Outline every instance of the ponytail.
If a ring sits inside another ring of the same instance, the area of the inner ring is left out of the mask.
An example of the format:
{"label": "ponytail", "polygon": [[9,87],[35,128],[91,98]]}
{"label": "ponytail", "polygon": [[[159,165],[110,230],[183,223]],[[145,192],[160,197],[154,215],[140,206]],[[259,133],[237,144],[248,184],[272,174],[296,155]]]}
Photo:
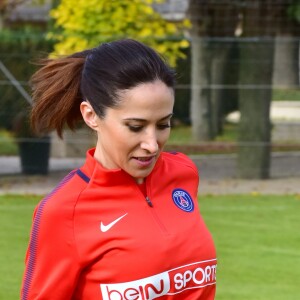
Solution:
{"label": "ponytail", "polygon": [[31,113],[31,123],[33,130],[37,133],[47,133],[53,130],[57,131],[58,135],[62,138],[62,131],[65,124],[69,126],[70,129],[74,129],[77,122],[81,119],[80,104],[83,99],[80,90],[81,76],[86,57],[89,51],[84,51],[71,56],[55,59],[44,59],[38,64],[42,66],[31,78],[33,105]]}

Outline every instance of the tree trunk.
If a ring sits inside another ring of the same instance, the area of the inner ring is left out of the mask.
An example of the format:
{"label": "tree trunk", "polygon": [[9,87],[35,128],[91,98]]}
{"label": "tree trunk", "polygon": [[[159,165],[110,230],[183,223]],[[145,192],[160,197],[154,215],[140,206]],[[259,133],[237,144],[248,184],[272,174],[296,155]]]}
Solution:
{"label": "tree trunk", "polygon": [[276,38],[274,60],[273,84],[279,88],[281,87],[286,88],[297,88],[299,85],[299,39],[291,36],[285,35],[285,36],[281,35]]}
{"label": "tree trunk", "polygon": [[1,10],[0,13],[0,30],[1,32],[4,28],[4,17],[5,19],[4,14]]}
{"label": "tree trunk", "polygon": [[192,124],[192,129],[193,139],[199,141],[208,141],[212,139],[212,128],[210,94],[209,83],[210,73],[209,75],[210,67],[210,52],[209,43],[204,39],[196,36],[192,37],[191,66],[191,81],[192,85],[191,98],[191,112],[190,112]]}
{"label": "tree trunk", "polygon": [[[224,89],[220,88],[224,83],[224,72],[229,50],[223,39],[222,41],[218,41],[219,38],[233,36],[238,20],[238,12],[236,6],[226,2],[221,1],[201,0],[190,0],[188,13],[193,26],[191,30],[192,42],[192,68],[191,77],[192,85],[191,108],[192,134],[195,140],[200,141],[205,141],[212,140],[222,129],[222,102],[224,99]],[[213,85],[218,85],[218,87],[214,89]]]}
{"label": "tree trunk", "polygon": [[230,45],[228,45],[228,42],[214,42],[212,51],[211,68],[211,101],[212,129],[212,137],[215,138],[218,134],[222,133],[223,123],[223,102],[230,99],[226,99],[226,90],[224,86],[225,80],[225,76],[229,75],[226,71],[226,66],[228,65],[228,61],[230,52]]}
{"label": "tree trunk", "polygon": [[240,42],[240,84],[242,85],[239,95],[240,114],[241,112],[240,126],[238,160],[238,173],[241,178],[258,179],[264,179],[269,178],[270,174],[271,135],[270,112],[270,106],[272,94],[272,79],[274,51],[274,38],[277,32],[277,20],[282,14],[284,9],[281,5],[275,6],[272,0],[265,1],[259,0],[253,0],[243,8],[243,36],[246,38]]}
{"label": "tree trunk", "polygon": [[238,110],[238,102],[239,92],[238,88],[239,76],[239,44],[237,40],[231,42],[228,44],[229,50],[228,58],[225,67],[224,65],[225,73],[224,84],[226,88],[222,91],[223,95],[222,108],[222,115],[223,119],[228,113]]}
{"label": "tree trunk", "polygon": [[239,98],[240,114],[241,112],[239,143],[238,162],[239,176],[242,178],[261,179],[269,178],[270,160],[270,133],[271,129],[270,122],[270,105],[272,93],[271,84],[272,84],[273,54],[274,47],[273,38],[268,41],[250,42],[242,42],[240,49],[241,60],[240,63],[240,85],[250,85],[240,89]]}

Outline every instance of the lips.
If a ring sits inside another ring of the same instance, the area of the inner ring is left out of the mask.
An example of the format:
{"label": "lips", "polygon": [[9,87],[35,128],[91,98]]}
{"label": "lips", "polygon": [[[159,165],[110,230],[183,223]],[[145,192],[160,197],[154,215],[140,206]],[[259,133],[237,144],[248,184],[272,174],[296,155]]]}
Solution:
{"label": "lips", "polygon": [[155,160],[155,156],[151,156],[149,157],[133,157],[137,162],[139,165],[143,166],[147,166],[149,165]]}
{"label": "lips", "polygon": [[140,161],[148,161],[152,159],[153,157],[154,156],[150,157],[137,157],[136,159]]}

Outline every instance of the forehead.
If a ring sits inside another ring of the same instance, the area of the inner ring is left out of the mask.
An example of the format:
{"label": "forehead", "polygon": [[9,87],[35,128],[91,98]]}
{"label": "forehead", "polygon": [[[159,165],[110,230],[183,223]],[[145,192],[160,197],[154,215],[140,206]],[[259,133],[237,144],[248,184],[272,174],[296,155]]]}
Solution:
{"label": "forehead", "polygon": [[119,92],[119,103],[116,109],[120,111],[133,113],[139,111],[146,111],[149,113],[159,110],[168,110],[168,113],[172,112],[174,103],[174,90],[161,81],[157,80],[157,81],[146,83],[141,84],[131,89],[126,90]]}

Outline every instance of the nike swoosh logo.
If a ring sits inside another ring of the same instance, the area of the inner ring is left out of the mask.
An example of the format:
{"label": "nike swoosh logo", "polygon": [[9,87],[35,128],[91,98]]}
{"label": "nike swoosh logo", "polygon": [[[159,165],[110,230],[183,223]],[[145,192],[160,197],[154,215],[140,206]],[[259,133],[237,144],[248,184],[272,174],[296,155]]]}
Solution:
{"label": "nike swoosh logo", "polygon": [[105,225],[101,222],[100,226],[100,230],[103,232],[107,232],[109,230],[118,222],[128,214],[127,212],[126,214],[125,214],[122,216],[118,218],[112,222],[106,225]]}

